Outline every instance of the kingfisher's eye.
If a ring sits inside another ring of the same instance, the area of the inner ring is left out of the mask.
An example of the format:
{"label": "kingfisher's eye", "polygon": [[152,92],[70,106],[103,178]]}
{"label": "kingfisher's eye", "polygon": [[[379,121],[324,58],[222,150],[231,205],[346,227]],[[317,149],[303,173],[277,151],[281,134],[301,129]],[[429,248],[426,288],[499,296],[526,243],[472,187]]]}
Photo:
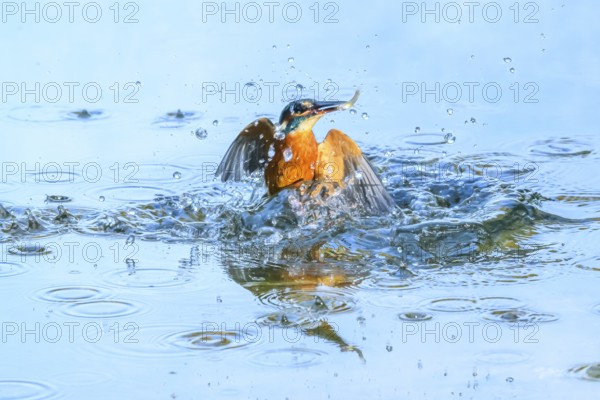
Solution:
{"label": "kingfisher's eye", "polygon": [[294,112],[299,114],[304,112],[305,110],[305,108],[303,104],[301,103],[296,103],[294,106]]}

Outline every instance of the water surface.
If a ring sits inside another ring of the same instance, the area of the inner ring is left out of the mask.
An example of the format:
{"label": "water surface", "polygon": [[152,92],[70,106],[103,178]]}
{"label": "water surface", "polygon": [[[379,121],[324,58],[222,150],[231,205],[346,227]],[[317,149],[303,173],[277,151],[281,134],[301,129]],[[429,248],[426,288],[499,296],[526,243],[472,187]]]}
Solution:
{"label": "water surface", "polygon": [[[295,24],[282,20],[255,24],[202,20],[200,4],[140,5],[138,23],[21,24],[11,20],[1,27],[12,39],[1,39],[12,61],[1,66],[5,82],[97,82],[107,93],[98,103],[62,98],[56,103],[11,97],[1,104],[0,269],[3,361],[0,365],[0,398],[79,398],[101,397],[188,398],[207,397],[290,398],[593,398],[598,389],[600,354],[597,339],[600,317],[598,240],[599,236],[598,132],[592,120],[598,107],[597,52],[589,37],[597,36],[591,4],[540,3],[536,22],[421,23],[419,17],[402,22],[402,6],[376,3],[369,6],[340,4],[337,24],[316,23],[308,17]],[[398,207],[391,216],[364,217],[333,200],[322,204],[302,205],[293,189],[264,202],[259,183],[223,184],[213,179],[217,163],[244,125],[262,115],[276,119],[292,92],[317,93],[319,97],[350,98],[357,87],[364,93],[353,110],[328,116],[315,127],[320,140],[332,126],[343,130],[356,140],[373,163]],[[478,93],[473,101],[403,95],[414,82],[428,85],[471,82],[499,84],[505,95],[496,103]],[[213,83],[231,88],[277,82],[277,96],[259,100],[206,94]],[[139,102],[116,101],[109,87],[116,82]],[[539,101],[525,102],[527,94]]]}

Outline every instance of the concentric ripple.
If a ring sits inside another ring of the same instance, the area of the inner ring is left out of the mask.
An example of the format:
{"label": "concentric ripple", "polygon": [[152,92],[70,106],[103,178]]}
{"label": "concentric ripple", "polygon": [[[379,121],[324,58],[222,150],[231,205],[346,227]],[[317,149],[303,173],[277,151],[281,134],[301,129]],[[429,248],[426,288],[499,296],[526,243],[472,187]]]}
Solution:
{"label": "concentric ripple", "polygon": [[256,323],[262,326],[271,326],[275,327],[290,326],[302,326],[311,324],[315,322],[313,317],[312,319],[310,313],[307,313],[305,309],[301,307],[288,307],[276,312],[266,314],[256,319]]}
{"label": "concentric ripple", "polygon": [[325,291],[299,290],[279,291],[273,290],[263,294],[258,297],[260,302],[264,304],[274,306],[279,308],[298,307],[308,311],[331,313],[337,313],[349,311],[355,307],[355,302],[350,294],[337,288]]}
{"label": "concentric ripple", "polygon": [[483,352],[477,355],[477,359],[483,362],[494,364],[510,364],[519,363],[527,360],[531,357],[528,354],[521,352],[509,350],[494,350]]}
{"label": "concentric ripple", "polygon": [[520,300],[514,298],[508,297],[483,297],[478,299],[478,308],[482,310],[494,310],[503,308],[508,309],[515,309],[520,308],[525,306],[525,303]]}
{"label": "concentric ripple", "polygon": [[576,376],[581,379],[595,381],[600,381],[600,363],[593,363],[589,364],[585,364],[574,367],[568,371]]}
{"label": "concentric ripple", "polygon": [[196,326],[184,325],[137,326],[132,324],[119,332],[120,343],[106,343],[92,348],[104,354],[109,353],[124,357],[128,359],[132,357],[150,358],[183,357],[195,356],[197,351],[211,353],[213,357],[228,349],[236,349],[257,344],[263,340],[267,333],[262,331],[258,325],[242,326],[231,324],[204,323]]}
{"label": "concentric ripple", "polygon": [[234,349],[247,346],[258,342],[262,333],[260,330],[246,334],[242,331],[226,330],[213,331],[207,330],[191,330],[170,335],[163,338],[163,342],[170,346],[186,350],[199,351],[205,351],[209,350],[216,351],[220,351],[228,349]]}
{"label": "concentric ripple", "polygon": [[416,311],[411,311],[407,312],[404,312],[399,314],[398,316],[401,320],[405,321],[416,322],[427,321],[433,319],[433,315],[428,313]]}
{"label": "concentric ripple", "polygon": [[415,276],[414,272],[405,268],[392,269],[388,268],[381,268],[372,271],[370,276],[362,282],[360,284],[360,288],[380,290],[383,292],[402,291],[418,289],[422,285]]}
{"label": "concentric ripple", "polygon": [[34,298],[43,301],[61,303],[71,303],[95,300],[108,296],[108,292],[103,289],[95,287],[75,286],[63,286],[59,287],[51,287],[36,291],[33,295]]}
{"label": "concentric ripple", "polygon": [[430,310],[444,312],[460,312],[473,311],[477,309],[477,300],[472,298],[438,298],[430,300],[425,304]]}
{"label": "concentric ripple", "polygon": [[163,268],[137,268],[133,274],[130,270],[123,270],[111,271],[104,275],[105,281],[111,285],[123,287],[142,288],[167,287],[174,286],[181,286],[191,281],[191,277],[184,275],[181,271]]}
{"label": "concentric ripple", "polygon": [[39,256],[51,254],[53,252],[48,248],[39,244],[18,244],[20,245],[13,246],[8,248],[9,254],[21,256]]}
{"label": "concentric ripple", "polygon": [[317,365],[321,363],[327,358],[328,354],[322,351],[312,349],[300,348],[285,348],[281,349],[268,350],[254,353],[250,356],[249,361],[254,364],[261,366],[280,368],[281,367],[287,367],[291,368],[298,367],[307,367]]}
{"label": "concentric ripple", "polygon": [[360,286],[369,289],[379,289],[388,291],[393,290],[412,290],[420,288],[423,285],[415,279],[408,277],[400,276],[392,274],[380,274],[367,278]]}
{"label": "concentric ripple", "polygon": [[528,310],[520,309],[501,309],[499,310],[493,310],[483,313],[482,317],[487,320],[497,322],[499,322],[533,324],[538,323],[550,322],[558,320],[558,316],[548,313],[540,313]]}
{"label": "concentric ripple", "polygon": [[549,279],[557,275],[557,271],[548,269],[544,270],[528,265],[500,265],[496,264],[492,267],[488,267],[481,264],[474,266],[462,266],[454,268],[447,268],[432,270],[422,274],[423,279],[429,283],[436,286],[460,287],[465,286],[491,286],[521,284],[526,284],[544,279]]}
{"label": "concentric ripple", "polygon": [[78,120],[87,121],[92,120],[103,119],[108,118],[108,114],[101,110],[96,110],[80,109],[82,110],[70,111],[66,112],[64,115],[65,118],[71,120]]}
{"label": "concentric ripple", "polygon": [[532,266],[504,266],[501,268],[486,270],[488,277],[488,285],[507,284],[525,284],[541,280],[543,278],[548,278],[545,276],[541,277],[540,273],[544,273],[548,272]]}
{"label": "concentric ripple", "polygon": [[65,121],[65,116],[69,111],[65,107],[45,106],[35,105],[33,106],[25,106],[12,109],[8,114],[9,118],[20,121],[27,122],[41,123]]}
{"label": "concentric ripple", "polygon": [[416,134],[405,136],[405,143],[413,145],[439,145],[448,144],[444,134],[430,133],[424,133],[422,134]]}
{"label": "concentric ripple", "polygon": [[74,317],[85,318],[118,318],[143,313],[141,312],[147,311],[147,306],[131,302],[119,300],[96,300],[92,301],[80,302],[70,304],[59,311],[65,315]]}
{"label": "concentric ripple", "polygon": [[202,115],[200,113],[189,111],[176,110],[176,111],[169,112],[157,119],[153,124],[159,128],[170,129],[174,129],[182,127],[187,125],[191,123],[191,121],[199,119]]}
{"label": "concentric ripple", "polygon": [[25,265],[16,263],[8,262],[0,262],[0,278],[13,276],[20,275],[26,273],[29,269]]}
{"label": "concentric ripple", "polygon": [[72,200],[72,198],[68,196],[58,195],[48,195],[46,196],[46,200],[47,202],[56,203],[62,203],[71,202]]}
{"label": "concentric ripple", "polygon": [[583,157],[592,153],[593,147],[586,143],[581,142],[571,138],[553,138],[537,142],[529,148],[530,152],[538,155],[556,157]]}
{"label": "concentric ripple", "polygon": [[0,400],[36,400],[54,398],[57,394],[56,390],[50,386],[44,383],[34,381],[20,380],[0,380]]}
{"label": "concentric ripple", "polygon": [[405,307],[407,302],[405,298],[398,294],[390,293],[392,294],[384,294],[378,295],[374,294],[369,298],[368,303],[378,307],[391,308],[396,309],[400,308]]}
{"label": "concentric ripple", "polygon": [[559,318],[551,314],[534,312],[524,309],[525,305],[522,301],[514,298],[508,297],[495,296],[495,297],[470,298],[462,297],[436,298],[425,301],[422,305],[432,311],[447,312],[457,312],[480,311],[483,318],[491,321],[504,322],[534,323],[539,322],[549,322]]}

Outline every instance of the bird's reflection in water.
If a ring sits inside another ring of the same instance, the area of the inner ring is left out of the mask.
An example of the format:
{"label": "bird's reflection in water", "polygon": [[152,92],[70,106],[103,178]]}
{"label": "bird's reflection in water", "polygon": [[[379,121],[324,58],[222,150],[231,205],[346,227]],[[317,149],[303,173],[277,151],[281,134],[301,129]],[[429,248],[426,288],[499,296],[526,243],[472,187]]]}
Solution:
{"label": "bird's reflection in water", "polygon": [[345,254],[343,250],[335,249],[324,243],[319,243],[305,247],[293,245],[272,250],[261,251],[237,248],[223,251],[222,259],[228,274],[234,281],[254,294],[263,305],[276,309],[258,320],[259,324],[281,329],[296,328],[305,336],[337,345],[341,351],[353,351],[364,361],[362,351],[358,347],[346,341],[338,325],[329,320],[334,314],[350,311],[355,307],[354,292],[357,284],[368,276],[368,268],[350,260],[355,259],[357,255]]}

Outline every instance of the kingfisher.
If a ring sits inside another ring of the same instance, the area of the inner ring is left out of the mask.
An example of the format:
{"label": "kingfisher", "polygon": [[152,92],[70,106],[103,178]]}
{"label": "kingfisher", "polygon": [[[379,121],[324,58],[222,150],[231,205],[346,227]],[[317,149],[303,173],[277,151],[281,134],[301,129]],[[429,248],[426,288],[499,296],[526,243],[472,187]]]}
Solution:
{"label": "kingfisher", "polygon": [[230,146],[217,169],[216,176],[220,176],[222,181],[240,181],[254,173],[263,173],[268,195],[272,196],[287,188],[300,188],[304,199],[341,195],[346,203],[360,208],[369,215],[379,215],[389,213],[395,208],[395,204],[368,160],[354,141],[340,130],[330,129],[322,143],[318,143],[313,132],[313,127],[321,117],[328,113],[349,109],[355,104],[360,94],[358,90],[350,101],[318,101],[310,99],[297,100],[288,104],[281,113],[278,125],[264,117],[252,122],[244,128]]}

